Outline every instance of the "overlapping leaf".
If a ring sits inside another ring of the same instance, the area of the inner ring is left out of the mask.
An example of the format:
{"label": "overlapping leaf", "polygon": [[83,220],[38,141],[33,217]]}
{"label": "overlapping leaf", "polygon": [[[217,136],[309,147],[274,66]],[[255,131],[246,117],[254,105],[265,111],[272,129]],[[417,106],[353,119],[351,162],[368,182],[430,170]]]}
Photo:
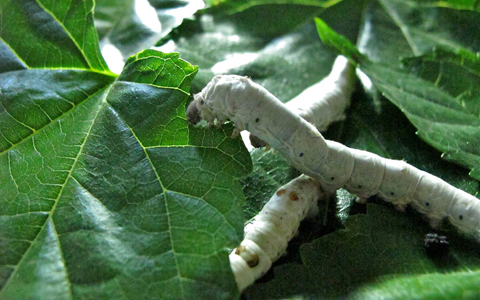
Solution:
{"label": "overlapping leaf", "polygon": [[368,59],[361,56],[358,51],[349,41],[333,32],[323,21],[317,19],[317,24],[321,38],[325,43],[329,43],[346,55],[354,59],[359,63],[361,68],[370,78],[374,84],[387,98],[398,106],[418,129],[418,134],[426,141],[444,153],[444,157],[471,169],[470,175],[480,181],[480,138],[479,124],[480,96],[478,84],[480,77],[480,61],[478,57],[465,48],[457,47],[455,52],[442,48],[437,48],[413,59],[405,60],[410,70],[402,69],[391,64],[387,65],[381,62],[375,63]]}

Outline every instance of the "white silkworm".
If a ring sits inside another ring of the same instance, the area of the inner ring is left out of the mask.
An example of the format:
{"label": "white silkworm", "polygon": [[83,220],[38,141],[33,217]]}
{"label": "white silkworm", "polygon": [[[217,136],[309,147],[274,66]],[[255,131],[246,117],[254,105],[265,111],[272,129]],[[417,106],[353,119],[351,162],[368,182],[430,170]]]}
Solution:
{"label": "white silkworm", "polygon": [[312,178],[305,175],[301,175],[280,188],[276,192],[257,215],[245,227],[245,237],[241,244],[230,255],[230,264],[239,289],[241,291],[251,284],[270,269],[272,262],[276,261],[286,250],[289,240],[293,238],[297,232],[301,221],[306,217],[314,215],[318,213],[317,199],[324,197],[324,193],[320,190],[320,183]]}
{"label": "white silkworm", "polygon": [[[350,99],[355,86],[355,67],[350,63],[346,57],[339,55],[335,60],[330,74],[319,82],[311,86],[294,98],[285,104],[286,107],[315,126],[320,132],[325,131],[332,122],[344,120],[346,116],[345,111],[350,104]],[[266,143],[254,135],[250,135],[250,142],[252,146],[257,148],[266,146]]]}
{"label": "white silkworm", "polygon": [[[286,157],[292,165],[302,172],[318,180],[324,190],[331,192],[343,187],[362,198],[377,195],[401,209],[408,204],[427,216],[433,226],[438,225],[445,217],[462,232],[474,235],[480,241],[480,201],[475,197],[452,186],[439,178],[415,168],[403,161],[386,159],[366,151],[351,149],[339,143],[325,140],[313,125],[292,112],[266,89],[247,78],[235,75],[218,75],[196,96],[190,107],[194,105],[198,115],[212,125],[216,117],[221,124],[229,119],[235,123],[234,135],[244,129],[259,137]],[[191,114],[188,118],[192,121],[195,114]]]}
{"label": "white silkworm", "polygon": [[350,63],[346,57],[340,55],[336,58],[331,70],[330,74],[319,82],[309,87],[296,97],[286,103],[286,107],[315,126],[320,132],[325,131],[332,122],[344,120],[346,116],[345,109],[349,106],[351,96],[355,86],[355,67]]}

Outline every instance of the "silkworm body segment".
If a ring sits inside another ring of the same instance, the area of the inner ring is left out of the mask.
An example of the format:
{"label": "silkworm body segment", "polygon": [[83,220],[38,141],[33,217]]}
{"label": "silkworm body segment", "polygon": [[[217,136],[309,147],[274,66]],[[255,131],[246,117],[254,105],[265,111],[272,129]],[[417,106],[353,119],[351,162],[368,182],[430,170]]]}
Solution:
{"label": "silkworm body segment", "polygon": [[296,234],[301,221],[306,217],[318,213],[317,200],[325,195],[320,188],[320,183],[316,180],[305,175],[301,175],[280,188],[271,198],[255,218],[251,220],[245,227],[245,234],[244,239],[240,245],[230,255],[231,266],[240,291],[252,283],[268,271],[273,261],[277,260],[286,250],[288,243]]}
{"label": "silkworm body segment", "polygon": [[408,204],[427,216],[433,226],[438,225],[443,218],[448,217],[449,221],[463,232],[474,235],[480,241],[480,201],[475,197],[450,185],[439,178],[418,169],[400,160],[386,159],[368,152],[349,148],[333,141],[326,141],[314,126],[288,109],[266,89],[247,78],[235,75],[218,75],[197,95],[191,105],[196,105],[201,117],[213,124],[215,118],[220,122],[233,121],[237,130],[248,130],[277,150],[289,160],[292,165],[302,172],[318,180],[324,190],[330,192],[342,187],[364,199],[375,194],[402,209]]}
{"label": "silkworm body segment", "polygon": [[312,124],[321,132],[326,130],[331,123],[345,119],[345,109],[349,106],[351,96],[355,86],[355,67],[350,63],[346,57],[340,55],[336,58],[329,75],[319,82],[309,87],[296,97],[286,103],[286,107]]}

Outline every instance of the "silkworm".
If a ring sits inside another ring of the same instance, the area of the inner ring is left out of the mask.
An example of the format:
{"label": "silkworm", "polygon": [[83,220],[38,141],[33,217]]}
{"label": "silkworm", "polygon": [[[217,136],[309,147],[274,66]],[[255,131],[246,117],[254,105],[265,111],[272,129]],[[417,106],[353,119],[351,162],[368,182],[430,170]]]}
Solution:
{"label": "silkworm", "polygon": [[[334,122],[344,120],[346,116],[345,111],[349,105],[351,96],[355,86],[355,67],[350,63],[346,57],[340,55],[335,60],[330,74],[319,82],[309,87],[297,96],[285,104],[286,107],[316,127],[319,132],[326,131],[329,125]],[[252,146],[257,148],[266,146],[266,143],[254,135],[250,135],[250,141]]]}
{"label": "silkworm", "polygon": [[351,96],[355,86],[355,67],[350,63],[346,57],[340,55],[335,60],[331,71],[328,76],[323,79],[319,82],[309,87],[296,97],[286,103],[286,107],[315,126],[319,132],[325,131],[332,122],[344,120],[346,116],[345,111],[349,105]]}
{"label": "silkworm", "polygon": [[312,178],[305,175],[301,175],[278,189],[262,209],[245,227],[245,234],[244,239],[241,243],[230,255],[230,264],[238,286],[240,291],[250,285],[270,269],[272,262],[276,261],[286,250],[288,242],[296,235],[301,221],[306,217],[311,217],[318,213],[318,209],[317,200],[326,196],[320,187],[320,183]]}
{"label": "silkworm", "polygon": [[473,235],[480,241],[480,201],[475,197],[426,172],[420,170],[400,160],[387,159],[366,151],[351,149],[339,143],[325,140],[314,126],[290,110],[266,89],[247,78],[235,75],[219,75],[214,77],[200,93],[196,94],[191,105],[197,106],[199,116],[210,124],[214,123],[215,117],[220,124],[230,119],[235,125],[234,136],[242,130],[246,130],[262,139],[279,152],[299,171],[318,180],[328,193],[343,187],[348,191],[364,199],[375,195],[395,205],[400,209],[404,209],[406,205],[410,205],[428,218],[432,226],[437,226],[445,217],[462,232]]}

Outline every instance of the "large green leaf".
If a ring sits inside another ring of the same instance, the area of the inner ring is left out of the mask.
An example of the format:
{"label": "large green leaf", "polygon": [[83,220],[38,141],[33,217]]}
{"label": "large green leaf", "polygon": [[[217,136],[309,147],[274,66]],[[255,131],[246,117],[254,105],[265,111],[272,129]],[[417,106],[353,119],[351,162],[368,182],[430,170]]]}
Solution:
{"label": "large green leaf", "polygon": [[[182,299],[201,298],[234,299],[238,293],[229,265],[227,247],[234,247],[242,237],[243,219],[242,211],[243,193],[237,179],[248,174],[251,162],[241,140],[231,140],[232,125],[211,131],[189,126],[185,116],[185,105],[189,96],[189,87],[198,68],[180,59],[179,55],[146,50],[130,58],[118,78],[107,70],[98,51],[97,37],[87,35],[94,30],[91,15],[92,2],[72,1],[69,9],[49,2],[1,0],[0,5],[1,17],[0,80],[0,299]],[[82,27],[86,40],[80,41]],[[62,9],[69,12],[62,16]],[[49,29],[42,33],[39,28]]]}

